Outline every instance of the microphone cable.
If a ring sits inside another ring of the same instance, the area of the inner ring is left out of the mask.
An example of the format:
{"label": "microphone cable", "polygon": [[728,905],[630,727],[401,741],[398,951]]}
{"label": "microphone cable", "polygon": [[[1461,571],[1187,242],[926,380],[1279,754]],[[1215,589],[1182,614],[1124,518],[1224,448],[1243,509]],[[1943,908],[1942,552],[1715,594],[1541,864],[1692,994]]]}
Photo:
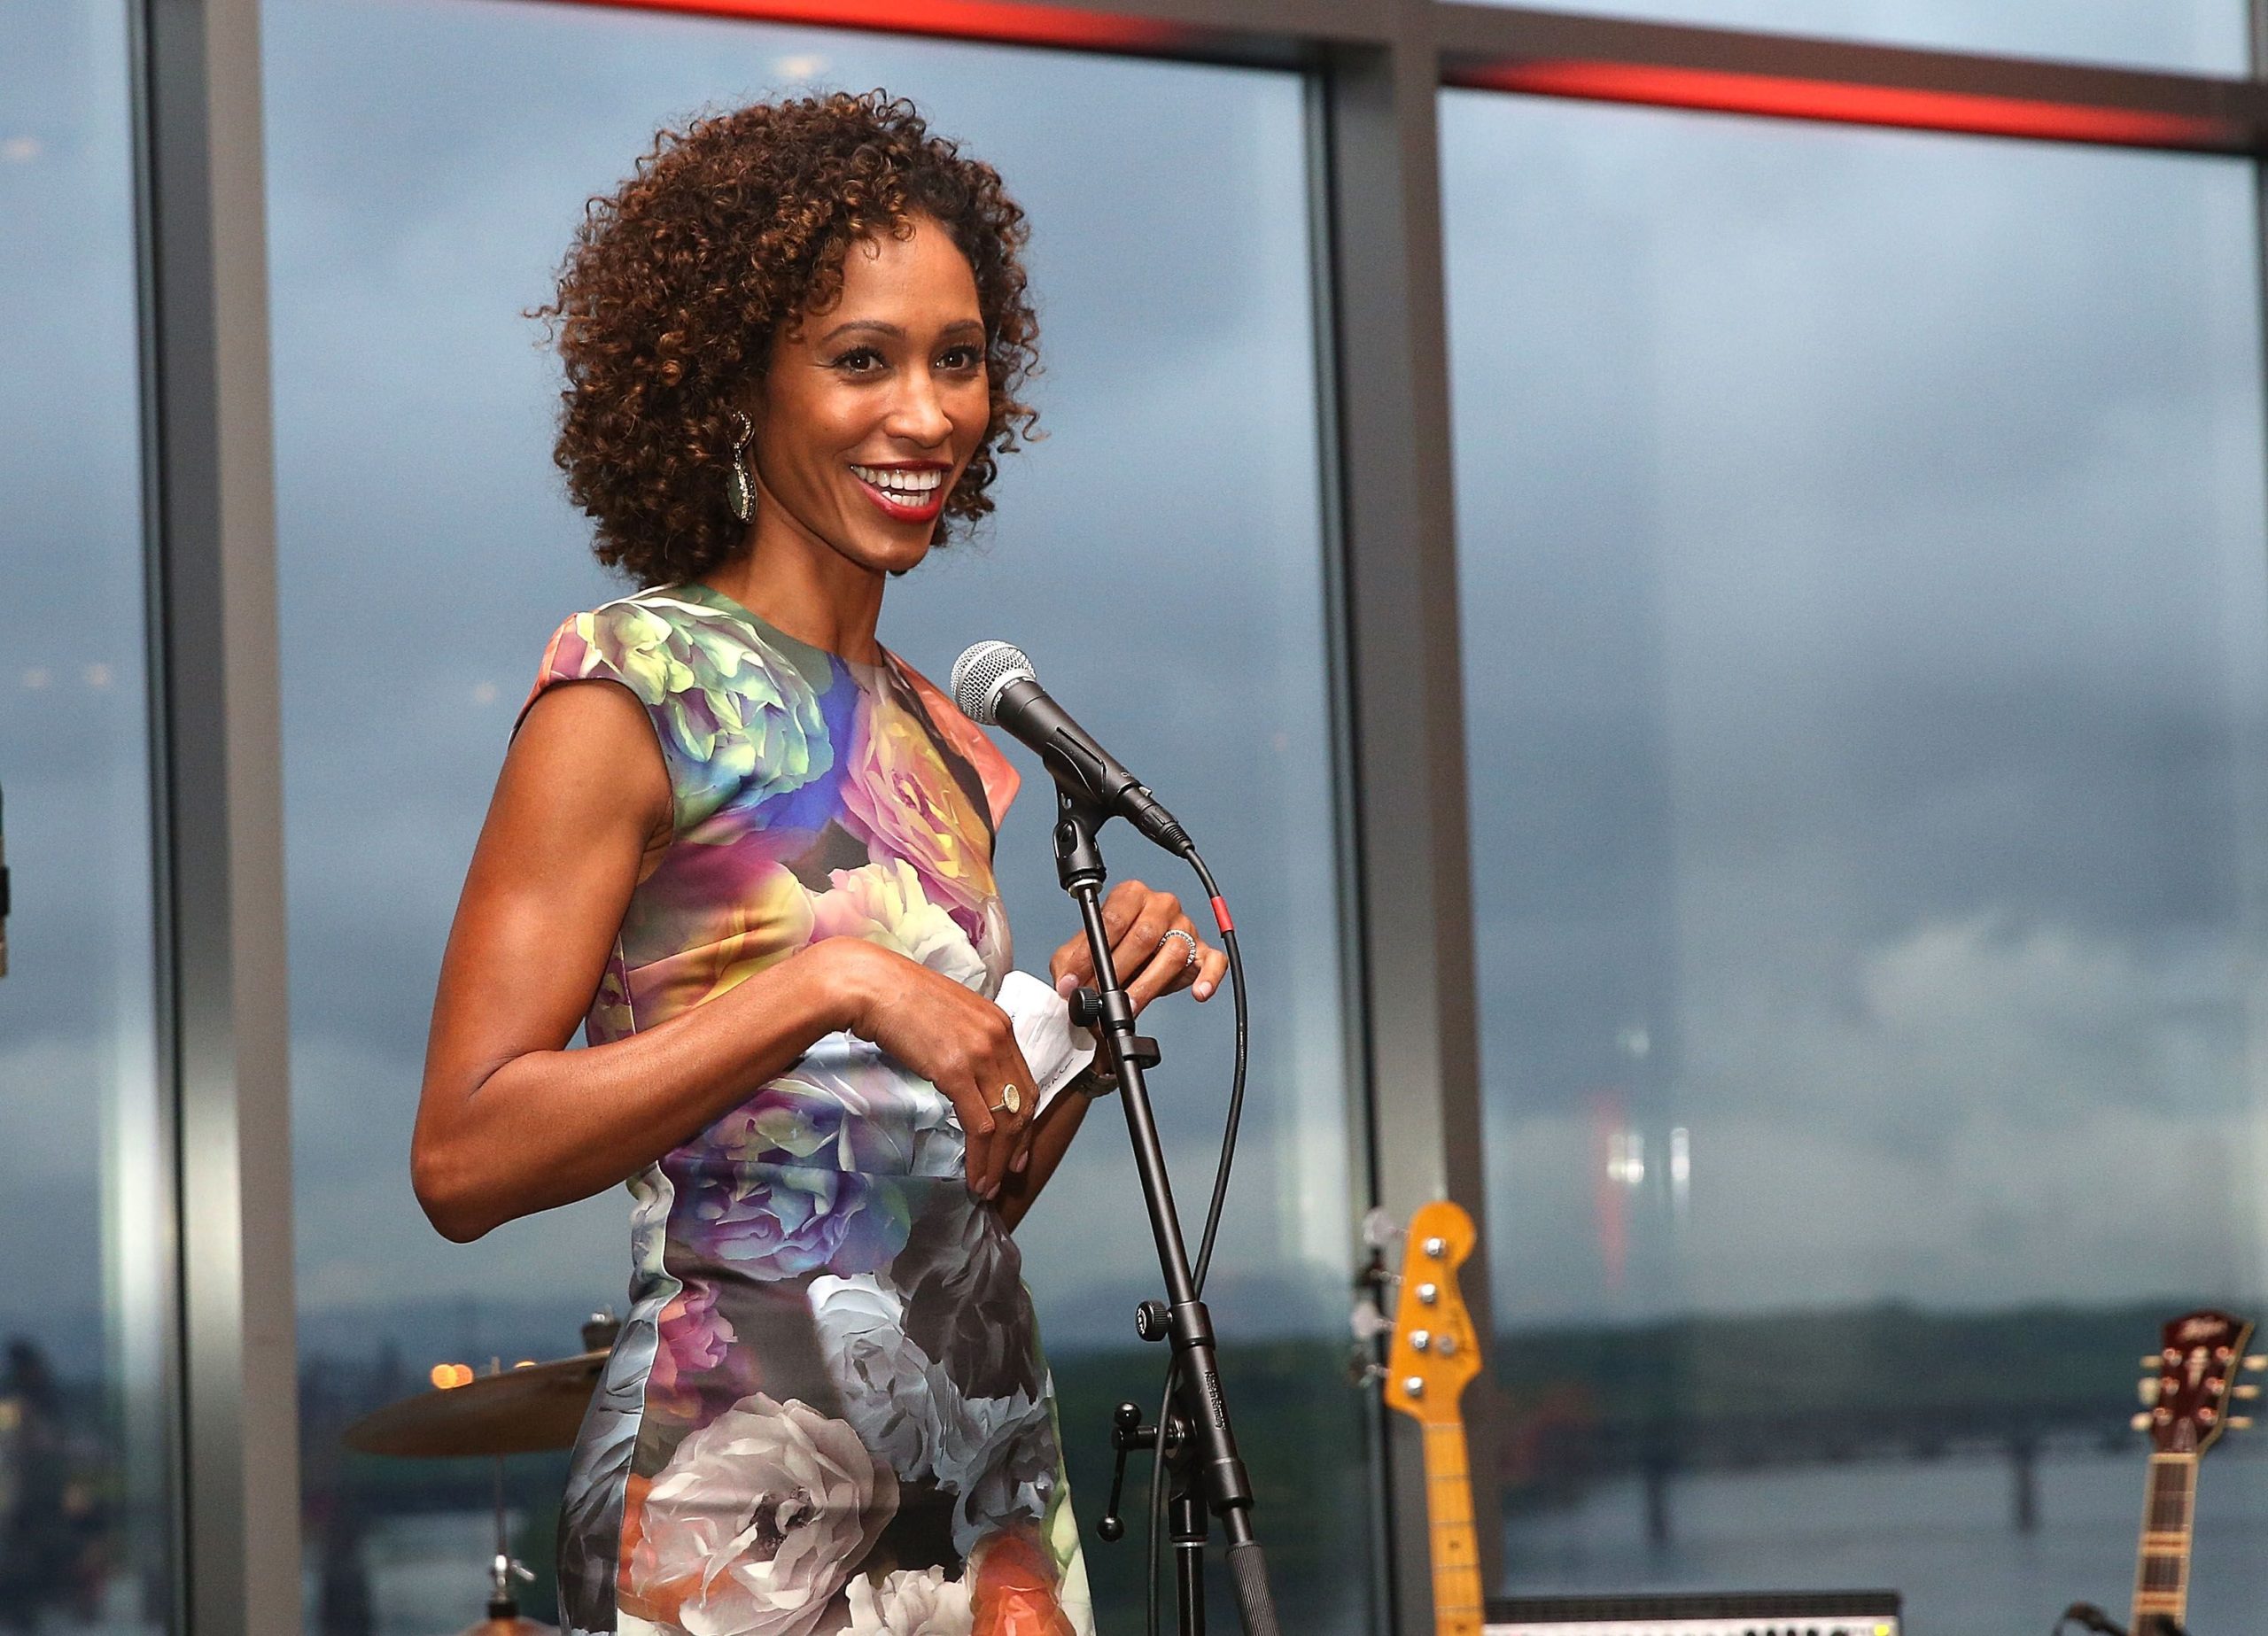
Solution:
{"label": "microphone cable", "polygon": [[[1247,1086],[1249,1030],[1246,973],[1232,919],[1213,876],[1192,841],[1182,854],[1196,873],[1208,897],[1228,962],[1232,999],[1234,1039],[1232,1080],[1212,1191],[1192,1279],[1198,1297],[1202,1297],[1223,1214],[1233,1164]],[[1161,1398],[1148,1499],[1146,1636],[1159,1636],[1161,1582],[1161,1541],[1165,1531],[1166,1501],[1162,1474],[1166,1460],[1167,1429],[1178,1377],[1178,1355],[1169,1357]]]}
{"label": "microphone cable", "polygon": [[1207,1280],[1232,1167],[1246,1092],[1248,1043],[1248,1020],[1246,973],[1231,916],[1208,866],[1192,843],[1185,855],[1208,895],[1229,965],[1233,1007],[1233,1063],[1232,1082],[1212,1193],[1193,1275],[1195,1289],[1200,1297]]}

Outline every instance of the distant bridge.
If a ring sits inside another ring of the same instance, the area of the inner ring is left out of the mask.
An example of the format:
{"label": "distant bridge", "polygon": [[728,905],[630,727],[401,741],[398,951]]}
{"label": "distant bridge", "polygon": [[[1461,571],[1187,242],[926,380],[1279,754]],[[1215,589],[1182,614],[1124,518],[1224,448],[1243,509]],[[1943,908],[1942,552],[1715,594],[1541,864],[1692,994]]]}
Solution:
{"label": "distant bridge", "polygon": [[[2134,1455],[2139,1483],[2146,1440],[2130,1426],[2136,1406],[2093,1398],[2010,1407],[1995,1403],[1666,1418],[1654,1422],[1508,1416],[1495,1468],[1504,1488],[1547,1494],[1579,1492],[1602,1481],[1636,1477],[1644,1483],[1649,1536],[1665,1545],[1674,1533],[1670,1501],[1673,1483],[1680,1475],[1879,1462],[2000,1458],[2009,1462],[2011,1527],[2030,1533],[2039,1524],[2038,1462],[2043,1454],[2079,1452]],[[2225,1448],[2247,1449],[2250,1444],[2232,1439]]]}

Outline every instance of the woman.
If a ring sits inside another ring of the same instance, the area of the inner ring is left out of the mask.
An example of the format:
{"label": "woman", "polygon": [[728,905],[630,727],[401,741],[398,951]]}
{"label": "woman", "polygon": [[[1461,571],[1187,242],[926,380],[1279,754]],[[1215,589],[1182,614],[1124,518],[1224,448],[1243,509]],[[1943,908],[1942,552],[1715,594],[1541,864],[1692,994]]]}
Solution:
{"label": "woman", "polygon": [[[1092,1624],[1042,1360],[1010,1233],[1060,1160],[1099,1082],[1075,1050],[1062,996],[1092,975],[1082,940],[1054,951],[1052,988],[1014,976],[990,847],[1016,777],[983,734],[874,638],[887,578],[920,564],[950,523],[983,516],[998,455],[1031,420],[1016,392],[1035,362],[1020,213],[997,177],[879,93],[754,106],[663,136],[630,182],[589,211],[551,308],[569,382],[557,455],[607,561],[648,587],[560,627],[509,752],[445,956],[412,1161],[420,1201],[452,1239],[628,1181],[634,1199],[632,1307],[576,1448],[561,1527],[562,1617],[571,1630],[791,1636],[819,1632],[1089,1632]],[[1170,896],[1127,882],[1106,918],[1136,1005],[1184,987],[1209,998],[1225,969]],[[1028,996],[1010,1020],[1003,980]],[[590,1048],[563,1049],[579,1018]]]}

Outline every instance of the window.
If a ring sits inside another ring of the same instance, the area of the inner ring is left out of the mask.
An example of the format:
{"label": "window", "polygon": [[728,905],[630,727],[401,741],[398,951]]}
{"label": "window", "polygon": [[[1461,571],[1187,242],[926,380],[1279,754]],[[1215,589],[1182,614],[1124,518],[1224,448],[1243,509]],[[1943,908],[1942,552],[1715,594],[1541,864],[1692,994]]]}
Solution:
{"label": "window", "polygon": [[50,1631],[155,1631],[169,1623],[167,1415],[164,1390],[170,1242],[153,1018],[155,962],[134,212],[126,9],[102,0],[28,0],[12,10],[0,64],[0,320],[10,364],[0,378],[0,780],[13,888],[7,975],[0,987],[0,1230],[12,1248],[0,1261],[0,1603],[10,1619]]}
{"label": "window", "polygon": [[1968,4],[1963,0],[1572,0],[1557,10],[1925,47],[2243,77],[2249,61],[2248,11],[2241,0],[2174,0],[2167,4],[2137,5],[2113,0],[2082,0],[2078,4]]}
{"label": "window", "polygon": [[[2124,1609],[2142,1480],[2132,1371],[2164,1318],[2207,1301],[2260,1311],[2257,972],[2268,660],[2256,226],[2249,166],[2217,159],[1845,130],[1452,93],[1442,105],[1475,880],[1510,1578],[1520,1587],[1896,1585],[1916,1625],[1961,1632],[2042,1627],[2075,1599]],[[2193,1623],[2256,1623],[2266,1606],[2257,1464],[2232,1451],[2202,1473]]]}
{"label": "window", "polygon": [[[1301,85],[1294,76],[911,42],[568,7],[276,0],[268,21],[301,1308],[311,1595],[334,1630],[366,1601],[380,1630],[470,1623],[481,1596],[486,1472],[339,1457],[337,1428],[369,1405],[416,1388],[431,1362],[562,1355],[588,1310],[624,1300],[628,1204],[606,1196],[457,1248],[431,1234],[409,1193],[405,1160],[430,996],[449,913],[514,714],[555,623],[610,595],[548,459],[556,369],[517,313],[541,301],[586,197],[610,188],[663,122],[783,89],[888,85],[1000,168],[1031,214],[1047,373],[1035,387],[1049,440],[1006,462],[995,531],[949,551],[891,592],[883,639],[941,681],[962,645],[997,635],[1024,645],[1057,694],[1168,795],[1206,846],[1251,943],[1257,1023],[1253,1097],[1213,1291],[1288,1625],[1321,1632],[1364,1625],[1368,1525],[1359,1407],[1342,1381],[1350,1194],[1330,803],[1319,465]],[[1117,1105],[1105,1103],[1020,1237],[1060,1394],[1063,1438],[1104,1622],[1140,1617],[1138,1548],[1091,1537],[1108,1485],[1111,1405],[1153,1390],[1162,1357],[1132,1339],[1131,1308],[1158,1281]],[[1166,1020],[1158,1099],[1192,1231],[1204,1202],[1227,1081],[1229,1021],[1225,1002]],[[1028,968],[1076,926],[1049,863],[1049,794],[1028,759],[1025,792],[1001,837],[1001,872]],[[531,1457],[509,1475],[517,1550],[545,1571],[563,1461]],[[1169,865],[1112,831],[1113,871],[1188,891]]]}

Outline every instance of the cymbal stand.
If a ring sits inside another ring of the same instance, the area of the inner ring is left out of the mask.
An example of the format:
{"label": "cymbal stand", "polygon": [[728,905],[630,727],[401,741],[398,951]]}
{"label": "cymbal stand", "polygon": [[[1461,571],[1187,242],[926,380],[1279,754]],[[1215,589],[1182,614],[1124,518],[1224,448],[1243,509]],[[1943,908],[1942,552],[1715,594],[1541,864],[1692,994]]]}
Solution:
{"label": "cymbal stand", "polygon": [[[505,1622],[507,1629],[517,1625],[519,1617],[514,1583],[532,1583],[536,1576],[511,1555],[507,1514],[504,1458],[500,1454],[493,1457],[493,1502],[494,1530],[494,1549],[489,1570],[491,1585],[486,1613],[487,1620]],[[492,1360],[492,1373],[501,1373],[501,1360]]]}

